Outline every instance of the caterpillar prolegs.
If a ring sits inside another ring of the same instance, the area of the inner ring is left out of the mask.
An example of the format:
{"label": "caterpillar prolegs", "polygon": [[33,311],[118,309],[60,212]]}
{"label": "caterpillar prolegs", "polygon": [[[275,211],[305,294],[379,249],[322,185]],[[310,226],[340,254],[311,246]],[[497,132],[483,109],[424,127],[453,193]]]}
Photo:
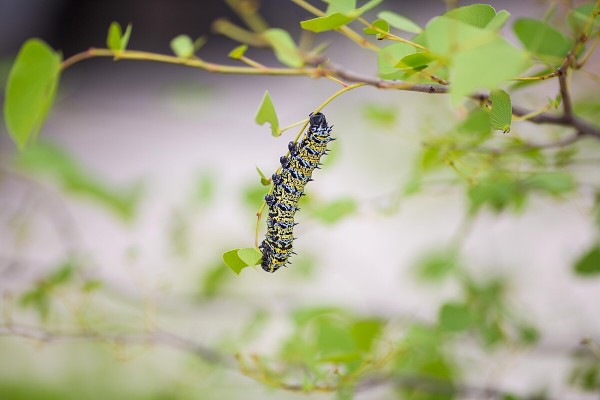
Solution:
{"label": "caterpillar prolegs", "polygon": [[304,138],[298,143],[291,142],[288,144],[289,156],[281,156],[280,161],[282,168],[281,173],[272,175],[273,188],[271,192],[265,196],[265,201],[269,209],[266,236],[259,247],[262,253],[261,267],[268,272],[274,272],[281,267],[287,265],[289,257],[294,254],[292,243],[295,239],[293,235],[293,229],[295,225],[294,217],[300,197],[304,195],[304,187],[311,179],[314,169],[319,168],[321,157],[327,153],[327,144],[334,139],[330,135],[332,129],[327,123],[325,116],[321,113],[310,114],[310,125]]}

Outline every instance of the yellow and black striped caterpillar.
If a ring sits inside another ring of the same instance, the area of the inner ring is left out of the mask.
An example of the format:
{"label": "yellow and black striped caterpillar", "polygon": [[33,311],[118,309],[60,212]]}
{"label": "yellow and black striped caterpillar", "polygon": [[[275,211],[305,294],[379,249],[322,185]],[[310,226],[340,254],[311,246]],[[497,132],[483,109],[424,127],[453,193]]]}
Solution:
{"label": "yellow and black striped caterpillar", "polygon": [[282,168],[281,173],[272,175],[273,187],[271,192],[265,196],[265,202],[269,208],[266,237],[259,247],[262,253],[261,267],[268,272],[274,272],[281,267],[287,265],[289,257],[294,254],[292,243],[295,239],[293,235],[293,229],[295,225],[294,217],[300,197],[304,194],[304,187],[311,179],[312,174],[315,168],[319,168],[321,157],[327,153],[327,144],[335,138],[330,137],[331,129],[322,113],[310,114],[310,124],[305,137],[297,144],[291,141],[288,146],[289,152],[289,157],[284,156],[280,158]]}

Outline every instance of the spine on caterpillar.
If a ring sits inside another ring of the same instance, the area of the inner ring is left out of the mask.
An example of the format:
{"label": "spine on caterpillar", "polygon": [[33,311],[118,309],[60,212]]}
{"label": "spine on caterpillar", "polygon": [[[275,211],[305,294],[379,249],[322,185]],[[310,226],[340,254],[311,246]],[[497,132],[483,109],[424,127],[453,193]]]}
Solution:
{"label": "spine on caterpillar", "polygon": [[282,168],[281,173],[272,175],[273,188],[271,192],[265,196],[265,201],[269,209],[266,236],[259,247],[262,253],[261,267],[268,272],[274,272],[284,265],[286,267],[293,252],[293,228],[297,224],[294,219],[300,197],[304,195],[304,189],[307,183],[312,181],[312,172],[319,167],[321,157],[328,153],[327,144],[334,139],[330,135],[332,127],[328,126],[325,116],[321,113],[310,114],[310,125],[302,140],[297,143],[292,142],[288,143],[289,156],[284,156],[280,158]]}

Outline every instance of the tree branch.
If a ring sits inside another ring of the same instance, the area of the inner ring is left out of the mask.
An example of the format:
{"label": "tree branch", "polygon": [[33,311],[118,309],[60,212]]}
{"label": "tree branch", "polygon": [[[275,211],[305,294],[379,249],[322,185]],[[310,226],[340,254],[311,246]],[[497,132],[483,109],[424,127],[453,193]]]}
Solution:
{"label": "tree branch", "polygon": [[[63,61],[60,69],[64,70],[83,60],[98,57],[112,57],[116,60],[141,60],[176,64],[205,70],[212,73],[251,75],[289,76],[307,76],[313,78],[332,76],[353,83],[360,83],[382,89],[388,89],[409,91],[433,94],[444,94],[449,92],[451,86],[439,84],[420,84],[397,80],[386,80],[359,74],[342,68],[334,64],[320,60],[312,60],[316,67],[286,68],[274,68],[270,67],[260,68],[225,65],[211,63],[197,58],[186,58],[131,50],[117,51],[106,49],[91,48],[84,52],[76,54]],[[559,75],[563,100],[564,114],[559,116],[548,113],[542,113],[526,120],[538,124],[548,124],[573,127],[582,134],[600,139],[600,128],[580,118],[573,115],[571,103],[564,72]],[[513,106],[513,114],[519,116],[529,115],[530,111],[518,106]],[[488,94],[474,94],[471,98],[478,101],[488,101]],[[569,57],[563,65],[569,65]]]}
{"label": "tree branch", "polygon": [[209,363],[225,365],[233,365],[233,358],[227,358],[211,349],[200,344],[168,332],[158,330],[142,333],[118,334],[104,333],[93,331],[47,331],[41,328],[18,324],[8,324],[4,325],[0,325],[0,336],[11,337],[20,337],[46,343],[52,343],[69,341],[86,340],[96,341],[120,345],[147,344],[145,345],[160,344],[186,352],[191,353]]}

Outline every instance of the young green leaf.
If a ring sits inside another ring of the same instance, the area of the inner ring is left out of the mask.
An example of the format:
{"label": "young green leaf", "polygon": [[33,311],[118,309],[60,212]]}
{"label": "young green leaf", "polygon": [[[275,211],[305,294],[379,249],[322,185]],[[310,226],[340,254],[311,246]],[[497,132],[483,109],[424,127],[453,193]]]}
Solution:
{"label": "young green leaf", "polygon": [[467,193],[470,204],[470,213],[475,214],[482,208],[486,206],[490,207],[493,211],[499,213],[512,206],[517,211],[522,209],[527,199],[527,193],[522,183],[511,176],[499,173],[495,173],[481,178],[477,185],[469,187]]}
{"label": "young green leaf", "polygon": [[321,354],[320,361],[342,361],[345,357],[355,358],[358,356],[356,346],[350,332],[344,324],[332,317],[325,316],[317,317],[313,322],[316,326],[316,343]]}
{"label": "young green leaf", "polygon": [[455,19],[478,28],[485,28],[496,15],[495,9],[491,6],[486,4],[474,4],[472,5],[456,8],[444,14],[445,17]]}
{"label": "young green leaf", "polygon": [[122,28],[118,22],[112,22],[109,28],[107,38],[107,47],[112,50],[119,51],[121,50]]}
{"label": "young green leaf", "polygon": [[573,191],[577,187],[574,178],[566,172],[555,172],[551,173],[540,173],[530,176],[525,182],[528,188],[534,190],[546,193],[553,196],[558,196],[565,193]]}
{"label": "young green leaf", "polygon": [[510,98],[508,94],[502,90],[496,89],[491,92],[489,97],[492,104],[492,108],[490,112],[490,124],[493,130],[500,130],[505,133],[509,133],[512,119],[512,107]]}
{"label": "young green leaf", "polygon": [[476,142],[480,142],[489,136],[492,130],[491,128],[489,110],[479,107],[472,110],[467,117],[457,128],[459,133],[469,137],[471,139]]}
{"label": "young green leaf", "polygon": [[248,44],[247,46],[246,44],[235,47],[227,56],[233,59],[239,59],[244,56],[244,55],[248,48]]}
{"label": "young green leaf", "polygon": [[455,249],[446,249],[442,250],[436,250],[426,254],[424,258],[419,261],[416,266],[416,271],[418,275],[423,281],[434,282],[441,282],[444,278],[448,277],[451,273],[457,269],[458,263],[458,255]]}
{"label": "young green leaf", "polygon": [[107,39],[107,47],[112,50],[118,51],[122,51],[126,49],[129,42],[132,30],[132,26],[130,23],[123,34],[121,26],[118,22],[112,22],[109,28]]}
{"label": "young green leaf", "polygon": [[428,25],[425,32],[427,47],[436,54],[450,66],[451,98],[456,103],[464,96],[485,88],[492,89],[498,86],[502,81],[515,77],[526,69],[530,63],[527,53],[515,47],[499,36],[497,32],[472,26],[459,20],[443,16],[434,18]]}
{"label": "young green leaf", "polygon": [[272,28],[263,32],[262,35],[265,39],[272,47],[278,60],[283,64],[287,66],[296,68],[304,65],[304,61],[297,48],[295,43],[288,32],[282,29],[276,28]]}
{"label": "young green leaf", "polygon": [[574,269],[575,273],[582,276],[596,276],[600,274],[600,245],[595,245],[579,259],[575,262]]}
{"label": "young green leaf", "polygon": [[535,54],[544,56],[552,56],[560,58],[564,58],[569,51],[572,45],[571,40],[564,36],[561,32],[547,24],[539,20],[527,18],[520,18],[515,21],[513,28],[516,35],[526,49]]}
{"label": "young green leaf", "polygon": [[184,58],[190,58],[194,53],[195,48],[194,43],[190,37],[186,35],[180,35],[171,40],[170,46],[174,54],[179,57]]}
{"label": "young green leaf", "polygon": [[387,21],[380,19],[371,23],[371,27],[367,27],[363,29],[363,33],[370,35],[377,35],[377,39],[383,39],[389,31],[389,25]]}
{"label": "young green leaf", "polygon": [[262,256],[259,250],[254,248],[244,248],[240,249],[235,249],[228,251],[223,254],[223,260],[228,267],[235,273],[239,275],[242,269],[247,267],[256,265]]}
{"label": "young green leaf", "polygon": [[351,22],[354,18],[348,16],[341,13],[335,13],[328,16],[314,18],[309,20],[301,21],[301,26],[303,29],[318,33],[321,32],[337,29]]}
{"label": "young green leaf", "polygon": [[330,15],[336,13],[346,14],[350,12],[356,8],[356,0],[322,0],[327,3],[328,3],[328,7],[325,14]]}
{"label": "young green leaf", "polygon": [[504,25],[508,19],[511,15],[508,11],[504,10],[500,10],[485,27],[486,29],[496,31],[500,30]]}
{"label": "young green leaf", "polygon": [[126,50],[129,42],[132,30],[132,24],[128,24],[125,31],[122,36],[121,38],[120,45],[120,50]]}
{"label": "young green leaf", "polygon": [[375,7],[383,1],[381,0],[371,0],[361,7],[359,8],[355,8],[356,2],[352,0],[328,0],[329,6],[326,13],[326,16],[314,18],[309,20],[301,21],[301,26],[303,29],[315,32],[322,32],[337,29],[345,25],[359,17],[365,12]]}
{"label": "young green leaf", "polygon": [[249,266],[253,266],[259,264],[262,257],[262,253],[257,248],[251,247],[253,248],[243,248],[239,249],[237,253],[239,258]]}
{"label": "young green leaf", "polygon": [[266,90],[254,120],[260,125],[262,125],[269,122],[271,130],[273,136],[280,136],[279,127],[279,123],[278,119],[272,100],[268,91]]}
{"label": "young green leaf", "polygon": [[371,319],[369,320],[360,320],[353,323],[350,329],[353,338],[357,348],[359,351],[368,352],[370,351],[375,340],[382,330],[383,325],[380,320]]}
{"label": "young green leaf", "polygon": [[384,20],[388,22],[391,27],[407,32],[418,34],[418,33],[422,32],[422,28],[411,20],[403,16],[393,12],[389,11],[382,11],[376,16],[379,18]]}
{"label": "young green leaf", "polygon": [[22,46],[12,67],[9,74],[5,92],[4,115],[8,132],[19,148],[23,149],[28,141],[36,138],[53,103],[60,76],[60,70],[61,56],[55,52],[45,43],[38,39],[30,39]]}
{"label": "young green leaf", "polygon": [[268,186],[271,184],[271,180],[265,176],[265,175],[257,166],[256,169],[260,177],[261,184],[264,186]]}
{"label": "young green leaf", "polygon": [[439,310],[438,321],[442,329],[453,332],[463,331],[469,328],[473,321],[473,316],[467,305],[460,303],[455,303],[451,302],[443,305]]}
{"label": "young green leaf", "polygon": [[401,79],[405,72],[395,67],[403,58],[411,54],[414,54],[414,48],[408,44],[402,43],[397,43],[387,46],[381,49],[378,54],[378,70],[379,76],[385,79]]}
{"label": "young green leaf", "polygon": [[405,70],[406,69],[414,69],[426,66],[433,61],[437,59],[435,55],[434,55],[429,52],[420,52],[412,54],[403,57],[395,66],[396,68]]}

